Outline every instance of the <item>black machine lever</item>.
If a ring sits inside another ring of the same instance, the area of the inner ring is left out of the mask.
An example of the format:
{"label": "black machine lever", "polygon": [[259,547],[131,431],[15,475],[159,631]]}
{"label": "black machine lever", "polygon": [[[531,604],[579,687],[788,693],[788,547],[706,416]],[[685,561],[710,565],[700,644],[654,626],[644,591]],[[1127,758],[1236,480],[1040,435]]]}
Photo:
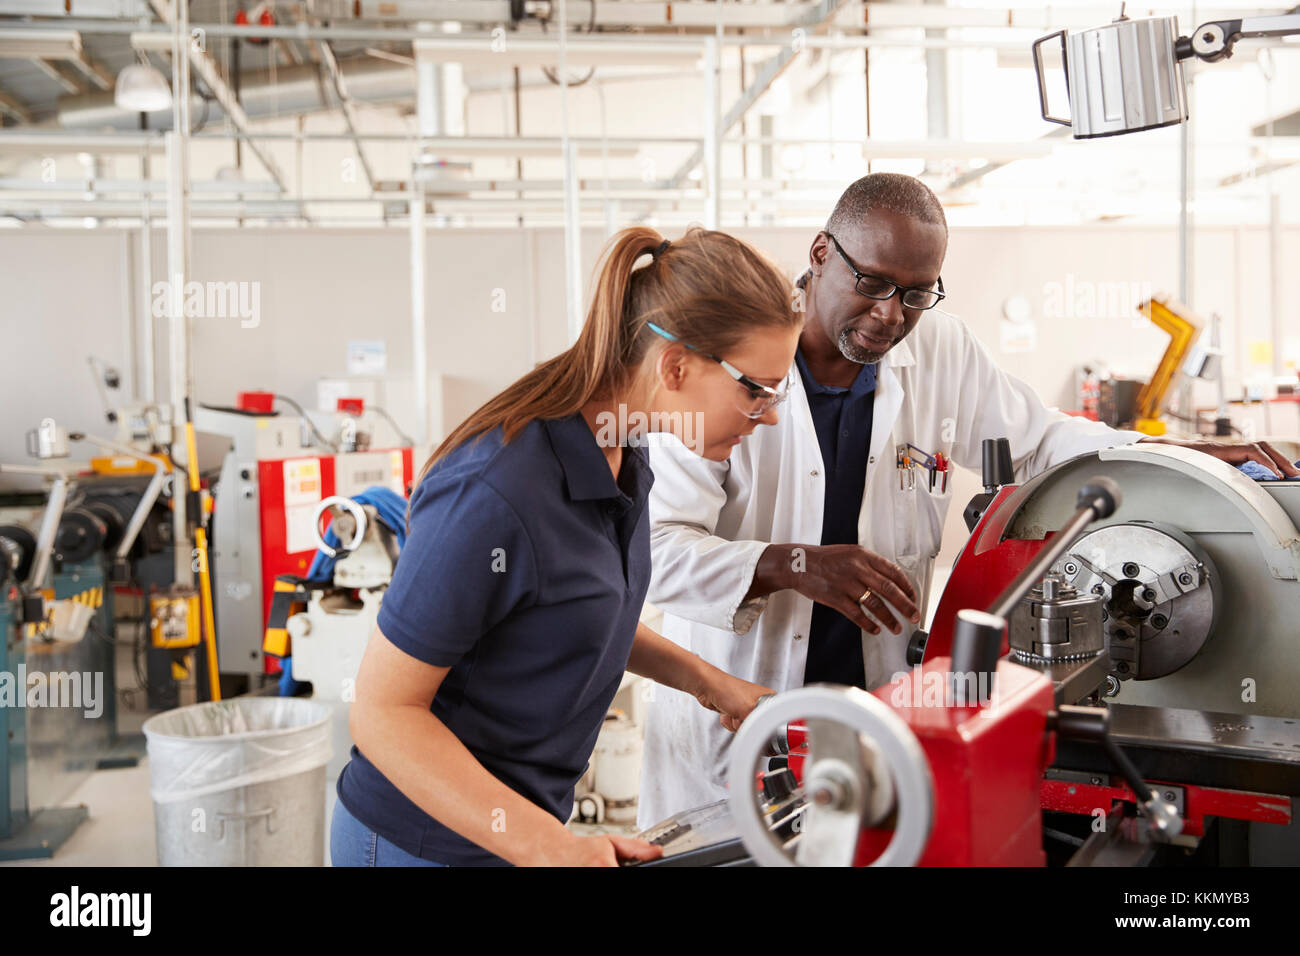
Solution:
{"label": "black machine lever", "polygon": [[973,531],[1001,487],[1012,483],[1015,478],[1013,462],[1011,458],[1008,438],[1003,437],[982,440],[982,479],[985,491],[974,496],[964,509],[963,516],[969,530]]}
{"label": "black machine lever", "polygon": [[990,613],[1006,619],[1025,595],[1082,534],[1093,521],[1110,517],[1117,509],[1122,499],[1119,487],[1115,482],[1105,476],[1095,476],[1079,489],[1076,501],[1077,511],[1041,549],[1004,591],[989,609]]}
{"label": "black machine lever", "polygon": [[1167,840],[1179,835],[1182,829],[1182,821],[1175,806],[1164,798],[1143,779],[1139,771],[1110,735],[1110,713],[1106,709],[1068,705],[1061,705],[1057,710],[1049,713],[1047,727],[1063,738],[1088,741],[1099,743],[1135,794],[1140,805],[1150,820],[1153,833],[1158,839]]}

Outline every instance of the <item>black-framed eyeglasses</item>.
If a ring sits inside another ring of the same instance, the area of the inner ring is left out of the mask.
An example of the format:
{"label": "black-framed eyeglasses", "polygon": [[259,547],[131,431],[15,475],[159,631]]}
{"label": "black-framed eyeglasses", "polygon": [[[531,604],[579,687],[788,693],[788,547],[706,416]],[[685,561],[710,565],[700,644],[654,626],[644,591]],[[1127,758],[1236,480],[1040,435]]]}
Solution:
{"label": "black-framed eyeglasses", "polygon": [[791,384],[791,376],[787,375],[786,379],[779,387],[775,388],[761,384],[743,373],[729,362],[712,353],[706,352],[686,342],[652,322],[645,323],[654,333],[668,340],[679,344],[717,363],[737,382],[746,389],[748,399],[747,403],[736,403],[739,410],[752,420],[760,418],[787,398]]}
{"label": "black-framed eyeglasses", "polygon": [[849,268],[855,278],[857,292],[867,297],[880,300],[888,299],[896,293],[901,293],[901,301],[904,307],[919,310],[927,310],[934,307],[946,296],[941,277],[937,281],[937,289],[901,286],[882,277],[862,273],[848,256],[833,235],[826,233],[837,252]]}

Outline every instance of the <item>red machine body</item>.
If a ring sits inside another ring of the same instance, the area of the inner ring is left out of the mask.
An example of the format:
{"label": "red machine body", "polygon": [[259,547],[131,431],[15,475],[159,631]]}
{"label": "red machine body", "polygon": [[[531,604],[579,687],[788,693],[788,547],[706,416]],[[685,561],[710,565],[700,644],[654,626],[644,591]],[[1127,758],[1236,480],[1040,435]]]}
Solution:
{"label": "red machine body", "polygon": [[[919,865],[950,866],[1044,866],[1046,861],[1042,845],[1040,793],[1044,772],[1054,758],[1053,736],[1046,729],[1047,714],[1053,707],[1053,685],[1045,675],[1006,660],[999,663],[993,699],[985,706],[948,706],[945,691],[950,663],[947,658],[934,659],[872,692],[906,722],[922,746],[933,782],[934,810],[930,839]],[[880,827],[862,831],[854,864],[867,865],[884,851],[893,831]],[[806,755],[807,737],[802,725],[788,727],[789,767],[801,783]]]}
{"label": "red machine body", "polygon": [[[999,663],[992,701],[984,706],[944,706],[941,701],[951,664],[947,658],[937,658],[873,692],[907,722],[924,749],[934,783],[935,814],[930,841],[919,865],[962,866],[1045,866],[1039,790],[1043,774],[1054,758],[1053,736],[1047,732],[1046,721],[1054,702],[1052,681],[1040,673],[1005,660]],[[868,862],[883,850],[889,831],[867,830],[858,847],[859,862]]]}
{"label": "red machine body", "polygon": [[[956,561],[935,613],[925,649],[924,660],[927,664],[935,658],[948,656],[951,650],[952,630],[958,611],[967,608],[981,609],[1005,589],[1047,541],[1002,540],[1002,536],[1013,509],[1003,506],[1019,486],[1004,486],[989,505]],[[1009,652],[1009,645],[1004,641],[1003,654]]]}

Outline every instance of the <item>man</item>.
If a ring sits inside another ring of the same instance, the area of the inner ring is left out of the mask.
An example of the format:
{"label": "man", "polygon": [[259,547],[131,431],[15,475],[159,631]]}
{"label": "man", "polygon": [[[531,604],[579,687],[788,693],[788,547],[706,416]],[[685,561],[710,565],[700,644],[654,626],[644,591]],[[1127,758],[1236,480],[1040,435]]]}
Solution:
{"label": "man", "polygon": [[[1153,439],[1047,409],[1028,385],[1005,373],[959,319],[943,311],[940,273],[948,240],[940,201],[920,180],[897,174],[873,174],[850,185],[810,247],[808,271],[800,280],[806,314],[787,401],[775,425],[747,436],[726,463],[711,463],[673,445],[656,446],[650,456],[656,479],[650,498],[653,574],[648,599],[665,612],[664,634],[723,670],[780,691],[823,680],[873,689],[906,668],[905,645],[920,618],[952,493],[918,469],[916,481],[901,480],[895,451],[904,442],[978,472],[983,438],[1007,437],[1019,481],[1085,451]],[[732,735],[688,696],[659,688],[648,718],[638,823],[647,827],[674,813],[726,797],[726,749]],[[1233,462],[1252,460],[1288,477],[1300,473],[1268,445],[1230,445],[1182,443]]]}

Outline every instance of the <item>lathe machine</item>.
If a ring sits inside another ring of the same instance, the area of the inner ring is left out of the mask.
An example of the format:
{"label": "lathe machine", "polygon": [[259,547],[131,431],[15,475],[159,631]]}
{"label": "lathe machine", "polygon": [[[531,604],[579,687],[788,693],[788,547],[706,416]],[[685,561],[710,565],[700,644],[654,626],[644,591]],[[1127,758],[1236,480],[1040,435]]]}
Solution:
{"label": "lathe machine", "polygon": [[908,650],[913,669],[873,692],[821,684],[792,690],[759,704],[730,746],[730,799],[678,815],[642,834],[666,849],[661,865],[1231,865],[1300,862],[1300,826],[1294,819],[1300,772],[1300,481],[1255,482],[1222,461],[1175,446],[1143,445],[1104,450],[1074,458],[1015,488],[986,475],[986,492],[966,512],[973,529],[940,599],[930,634],[916,633]]}

